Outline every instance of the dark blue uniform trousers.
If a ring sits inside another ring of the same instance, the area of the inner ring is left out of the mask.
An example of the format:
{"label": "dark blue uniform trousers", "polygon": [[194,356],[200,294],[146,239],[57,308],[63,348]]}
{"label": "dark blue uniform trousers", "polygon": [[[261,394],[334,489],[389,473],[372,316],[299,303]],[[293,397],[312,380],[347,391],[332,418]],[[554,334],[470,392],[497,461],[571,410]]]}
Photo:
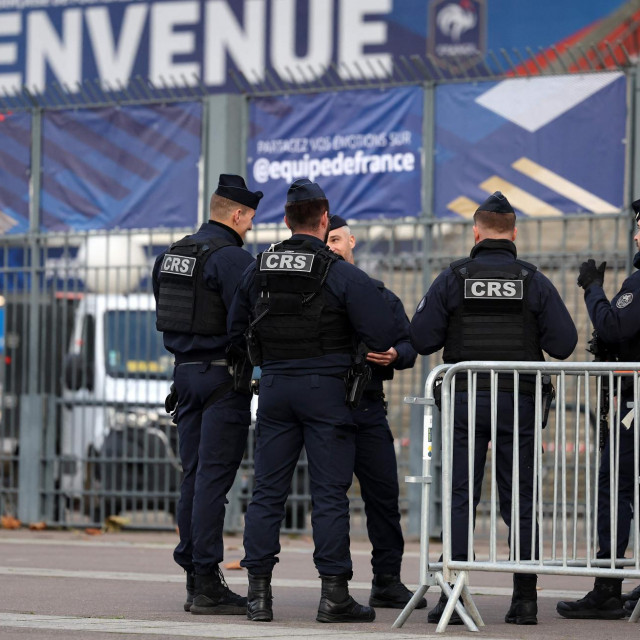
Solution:
{"label": "dark blue uniform trousers", "polygon": [[245,515],[244,547],[246,555],[240,564],[256,575],[270,574],[278,559],[280,526],[285,514],[285,504],[298,458],[304,445],[307,454],[312,502],[312,522],[314,542],[314,563],[319,573],[325,575],[339,575],[351,572],[352,568],[349,546],[349,501],[347,495],[353,477],[355,450],[355,431],[350,410],[345,403],[345,384],[341,378],[311,374],[295,375],[267,374],[263,373],[260,384],[260,396],[256,426],[255,485],[252,498]]}
{"label": "dark blue uniform trousers", "polygon": [[[451,516],[452,560],[466,560],[468,544],[468,498],[469,494],[468,475],[468,392],[455,393],[454,438],[452,479],[452,512]],[[531,559],[531,546],[533,509],[534,415],[534,398],[528,395],[521,395],[518,402],[519,416],[519,471],[520,559]],[[510,530],[511,522],[514,418],[513,393],[498,391],[496,442],[492,443],[492,454],[496,456],[496,476],[501,517]],[[483,476],[488,446],[491,436],[490,392],[478,391],[476,402],[475,442],[474,461],[474,526],[476,509],[480,501]]]}
{"label": "dark blue uniform trousers", "polygon": [[402,531],[400,524],[398,471],[393,437],[387,419],[383,396],[365,393],[358,407],[352,411],[354,421],[357,427],[356,443],[355,474],[359,481],[365,509],[368,535],[372,545],[372,566],[374,574],[400,574],[404,543]]}
{"label": "dark blue uniform trousers", "polygon": [[[624,557],[629,541],[631,521],[633,517],[634,479],[634,430],[636,426],[634,420],[628,430],[621,422],[619,431],[614,434],[614,446],[619,439],[620,447],[619,471],[618,484],[617,533],[616,558]],[[599,549],[596,557],[603,559],[611,558],[610,497],[610,442],[608,438],[601,454],[601,462],[598,479],[598,535]],[[629,396],[623,396],[620,404],[622,408],[621,417],[623,420],[627,413],[634,410],[626,405],[633,402],[633,393]]]}
{"label": "dark blue uniform trousers", "polygon": [[226,496],[232,485],[245,450],[250,422],[250,394],[241,394],[230,390],[203,412],[203,406],[216,388],[231,381],[226,367],[206,365],[202,363],[176,365],[174,379],[178,396],[178,424],[180,456],[183,468],[183,476],[177,514],[180,541],[174,552],[174,560],[187,571],[205,575],[212,574],[223,559],[223,530]]}

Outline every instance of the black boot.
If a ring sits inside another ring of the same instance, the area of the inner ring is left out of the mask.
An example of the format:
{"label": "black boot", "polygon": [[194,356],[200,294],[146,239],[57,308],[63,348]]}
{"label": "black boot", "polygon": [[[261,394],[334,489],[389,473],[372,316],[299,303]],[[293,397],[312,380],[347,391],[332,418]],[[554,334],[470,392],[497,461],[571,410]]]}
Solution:
{"label": "black boot", "polygon": [[[369,599],[369,606],[377,608],[386,608],[403,609],[414,594],[402,583],[398,574],[374,574],[372,582],[372,587]],[[422,598],[418,603],[415,608],[420,609],[427,607],[426,599]]]}
{"label": "black boot", "polygon": [[[435,607],[429,611],[427,618],[429,623],[439,623],[448,601],[448,597],[443,591]],[[449,621],[448,625],[461,625],[464,623],[455,609],[454,610]]]}
{"label": "black boot", "polygon": [[343,574],[334,576],[320,575],[322,581],[321,596],[316,619],[319,622],[329,623],[338,622],[371,622],[376,618],[374,609],[359,604],[349,595],[348,582],[352,574]]}
{"label": "black boot", "polygon": [[631,591],[626,593],[622,594],[621,599],[624,604],[628,601],[637,601],[640,597],[640,585]]}
{"label": "black boot", "polygon": [[248,619],[252,621],[270,622],[273,618],[271,584],[271,574],[259,575],[248,573],[249,584],[248,593],[248,602],[246,612]]}
{"label": "black boot", "polygon": [[593,590],[587,593],[585,597],[577,601],[562,601],[557,604],[557,611],[561,616],[571,619],[619,619],[624,617],[625,613],[622,603],[621,594],[621,579],[601,578],[596,578]]}
{"label": "black boot", "polygon": [[247,599],[231,591],[224,580],[219,568],[215,573],[208,575],[195,574],[194,597],[190,610],[192,614],[203,615],[241,615],[246,613],[247,607]]}
{"label": "black boot", "polygon": [[537,579],[537,575],[521,574],[514,574],[513,579],[513,594],[510,608],[505,617],[505,622],[518,625],[537,625],[537,590],[536,592]]}
{"label": "black boot", "polygon": [[189,612],[194,599],[195,579],[195,572],[186,572],[186,587],[187,595],[186,600],[183,606],[185,611]]}
{"label": "black boot", "polygon": [[638,586],[629,592],[622,594],[621,599],[623,603],[623,607],[625,612],[625,616],[630,617],[634,610],[637,603],[640,598],[640,586]]}

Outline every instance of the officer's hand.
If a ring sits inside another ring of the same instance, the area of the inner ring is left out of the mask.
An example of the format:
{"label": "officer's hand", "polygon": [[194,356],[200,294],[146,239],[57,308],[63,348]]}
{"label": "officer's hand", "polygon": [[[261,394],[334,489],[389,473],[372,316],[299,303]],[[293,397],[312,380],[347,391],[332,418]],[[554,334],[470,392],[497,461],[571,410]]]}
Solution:
{"label": "officer's hand", "polygon": [[606,262],[602,262],[597,268],[593,259],[589,259],[587,262],[583,262],[580,268],[577,284],[585,290],[594,284],[602,286],[604,281],[604,274],[606,267]]}
{"label": "officer's hand", "polygon": [[367,361],[381,366],[387,366],[394,362],[397,358],[398,354],[395,348],[391,347],[388,351],[384,352],[369,352],[367,355]]}

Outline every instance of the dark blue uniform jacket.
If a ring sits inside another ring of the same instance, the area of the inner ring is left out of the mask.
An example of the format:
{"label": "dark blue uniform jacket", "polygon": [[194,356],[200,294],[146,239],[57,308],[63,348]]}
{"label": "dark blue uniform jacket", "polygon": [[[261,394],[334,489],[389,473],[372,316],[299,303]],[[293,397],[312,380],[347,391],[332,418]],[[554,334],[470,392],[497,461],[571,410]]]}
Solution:
{"label": "dark blue uniform jacket", "polygon": [[[381,291],[383,297],[392,311],[394,317],[396,330],[398,334],[397,342],[393,346],[396,350],[398,355],[397,359],[389,366],[393,369],[398,370],[407,369],[413,367],[417,358],[417,353],[411,344],[409,337],[409,327],[410,323],[401,300],[390,290],[385,287]],[[383,375],[384,367],[374,365],[372,368],[372,377],[367,389],[372,390],[381,390],[383,385],[384,376]]]}
{"label": "dark blue uniform jacket", "polygon": [[[637,271],[625,279],[620,290],[609,303],[602,286],[593,285],[586,290],[584,296],[587,309],[590,319],[600,338],[606,343],[613,346],[616,353],[621,361],[635,361],[640,350],[636,342],[640,339],[640,271]],[[640,251],[634,259],[634,265],[640,269]]]}

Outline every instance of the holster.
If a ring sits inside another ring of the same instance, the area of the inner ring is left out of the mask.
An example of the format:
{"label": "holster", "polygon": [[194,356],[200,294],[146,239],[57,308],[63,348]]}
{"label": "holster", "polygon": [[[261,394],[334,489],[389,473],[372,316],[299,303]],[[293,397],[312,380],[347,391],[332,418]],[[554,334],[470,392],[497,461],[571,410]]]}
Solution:
{"label": "holster", "polygon": [[232,388],[236,391],[246,393],[252,393],[251,381],[252,379],[253,367],[250,363],[246,352],[231,343],[227,348],[226,354],[228,370],[232,378]]}
{"label": "holster", "polygon": [[542,406],[543,410],[542,421],[542,428],[546,427],[551,406],[556,394],[555,389],[551,381],[551,377],[548,375],[543,375],[541,388],[542,394]]}
{"label": "holster", "polygon": [[170,387],[170,393],[166,396],[164,406],[165,404],[165,410],[172,418],[172,422],[177,425],[177,419],[178,397],[177,391],[174,383],[172,383]]}
{"label": "holster", "polygon": [[441,411],[442,397],[442,386],[443,378],[438,376],[434,382],[433,391],[435,404],[438,410]]}
{"label": "holster", "polygon": [[357,408],[364,392],[371,378],[371,369],[366,362],[365,356],[359,355],[354,358],[353,363],[347,374],[346,383],[346,404],[351,408]]}
{"label": "holster", "polygon": [[245,336],[247,347],[248,357],[252,366],[262,366],[262,350],[259,337],[254,327],[250,325],[245,332]]}

